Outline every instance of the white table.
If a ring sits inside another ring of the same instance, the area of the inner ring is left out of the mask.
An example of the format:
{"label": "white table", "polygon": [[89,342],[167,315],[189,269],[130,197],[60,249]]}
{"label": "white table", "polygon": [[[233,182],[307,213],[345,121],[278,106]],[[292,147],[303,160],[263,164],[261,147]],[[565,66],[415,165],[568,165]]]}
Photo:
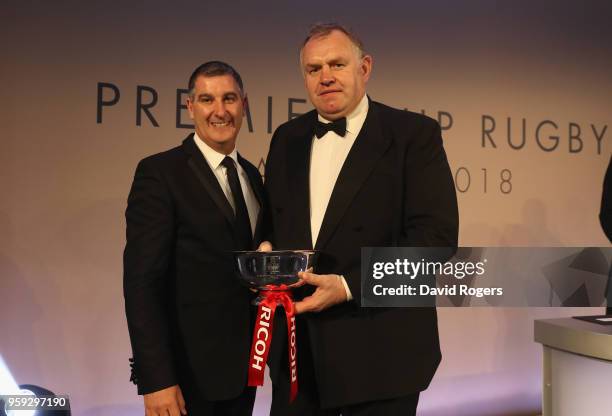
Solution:
{"label": "white table", "polygon": [[612,415],[612,326],[605,326],[571,318],[536,320],[534,327],[534,337],[536,342],[543,344],[543,416],[581,416]]}

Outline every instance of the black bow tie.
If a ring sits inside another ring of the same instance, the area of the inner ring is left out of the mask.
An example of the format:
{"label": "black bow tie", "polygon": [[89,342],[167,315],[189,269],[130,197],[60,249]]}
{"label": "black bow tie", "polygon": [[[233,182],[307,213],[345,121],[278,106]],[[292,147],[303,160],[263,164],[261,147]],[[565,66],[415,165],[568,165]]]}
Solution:
{"label": "black bow tie", "polygon": [[345,117],[339,119],[329,123],[324,123],[318,120],[315,129],[315,136],[319,139],[323,136],[330,131],[334,131],[338,136],[344,137],[346,133],[346,126],[347,122]]}

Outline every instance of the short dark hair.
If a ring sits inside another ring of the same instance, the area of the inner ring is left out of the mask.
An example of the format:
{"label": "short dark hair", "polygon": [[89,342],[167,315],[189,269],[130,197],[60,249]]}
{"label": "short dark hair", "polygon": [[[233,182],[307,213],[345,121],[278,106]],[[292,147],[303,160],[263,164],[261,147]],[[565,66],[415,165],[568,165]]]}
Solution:
{"label": "short dark hair", "polygon": [[312,39],[327,36],[334,31],[339,31],[346,35],[357,49],[362,57],[366,54],[363,43],[353,31],[347,27],[337,22],[324,22],[322,23],[317,23],[311,26],[307,35],[300,48],[300,54],[306,43]]}
{"label": "short dark hair", "polygon": [[242,95],[244,95],[244,89],[242,80],[240,74],[230,65],[221,61],[210,61],[201,65],[195,69],[189,79],[188,85],[189,95],[193,98],[196,80],[200,76],[211,77],[225,75],[231,75],[238,85]]}

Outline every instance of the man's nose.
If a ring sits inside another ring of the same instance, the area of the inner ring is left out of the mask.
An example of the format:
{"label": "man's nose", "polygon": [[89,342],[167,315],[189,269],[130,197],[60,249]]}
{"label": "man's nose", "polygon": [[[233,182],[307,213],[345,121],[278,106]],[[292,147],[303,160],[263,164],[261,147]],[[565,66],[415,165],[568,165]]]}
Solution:
{"label": "man's nose", "polygon": [[217,101],[215,104],[213,109],[214,113],[217,117],[223,118],[225,116],[226,112],[226,107],[224,102],[222,101]]}
{"label": "man's nose", "polygon": [[324,66],[321,68],[320,77],[320,83],[325,86],[328,86],[332,84],[335,80],[329,66]]}

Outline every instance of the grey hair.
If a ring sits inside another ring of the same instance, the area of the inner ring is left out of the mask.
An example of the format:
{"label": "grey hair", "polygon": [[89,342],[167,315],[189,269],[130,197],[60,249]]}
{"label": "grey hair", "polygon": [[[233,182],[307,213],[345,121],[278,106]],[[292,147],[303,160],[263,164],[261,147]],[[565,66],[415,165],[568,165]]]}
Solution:
{"label": "grey hair", "polygon": [[312,39],[314,39],[327,36],[334,31],[338,31],[346,35],[354,46],[358,52],[359,57],[362,58],[367,54],[365,50],[363,42],[359,38],[352,30],[345,26],[336,22],[326,22],[322,23],[317,23],[311,26],[307,35],[300,48],[300,63],[302,59],[302,52],[305,45]]}
{"label": "grey hair", "polygon": [[244,89],[242,80],[240,74],[230,65],[221,61],[210,61],[201,65],[195,69],[189,79],[188,84],[189,96],[193,99],[195,92],[195,85],[196,81],[199,76],[211,77],[225,75],[231,75],[239,86],[241,96],[244,96]]}

